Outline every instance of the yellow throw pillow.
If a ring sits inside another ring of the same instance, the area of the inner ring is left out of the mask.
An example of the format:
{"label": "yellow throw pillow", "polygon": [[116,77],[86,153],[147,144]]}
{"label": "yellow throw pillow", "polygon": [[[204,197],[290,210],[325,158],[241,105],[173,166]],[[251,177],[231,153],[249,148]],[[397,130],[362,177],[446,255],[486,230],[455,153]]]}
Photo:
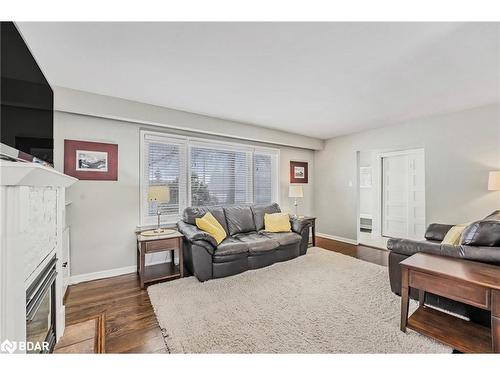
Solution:
{"label": "yellow throw pillow", "polygon": [[446,234],[442,242],[442,244],[455,245],[459,245],[460,243],[461,236],[466,226],[465,224],[461,225],[456,225],[451,228]]}
{"label": "yellow throw pillow", "polygon": [[219,245],[227,236],[226,232],[222,226],[213,215],[209,211],[201,218],[195,218],[196,226],[200,229],[210,234],[216,241]]}
{"label": "yellow throw pillow", "polygon": [[291,230],[290,218],[288,214],[284,213],[275,213],[271,214],[265,213],[264,217],[264,221],[265,231],[270,232],[290,232]]}

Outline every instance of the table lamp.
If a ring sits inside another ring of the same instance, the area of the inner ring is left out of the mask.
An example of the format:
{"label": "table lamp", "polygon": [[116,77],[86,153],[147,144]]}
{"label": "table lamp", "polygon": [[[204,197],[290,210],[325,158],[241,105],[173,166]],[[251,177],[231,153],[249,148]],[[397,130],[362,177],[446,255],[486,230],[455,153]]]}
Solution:
{"label": "table lamp", "polygon": [[491,171],[489,172],[488,189],[490,191],[500,191],[500,171]]}
{"label": "table lamp", "polygon": [[161,214],[160,207],[160,203],[168,203],[170,200],[170,191],[168,185],[156,185],[154,186],[150,186],[148,190],[148,196],[147,198],[149,202],[157,202],[157,227],[155,230],[151,230],[140,233],[143,235],[153,235],[168,234],[176,231],[169,229],[164,229],[160,228],[160,220]]}
{"label": "table lamp", "polygon": [[295,213],[294,217],[298,217],[297,212],[297,207],[298,203],[297,202],[297,198],[303,198],[303,192],[302,185],[290,185],[289,188],[289,196],[290,198],[294,198]]}

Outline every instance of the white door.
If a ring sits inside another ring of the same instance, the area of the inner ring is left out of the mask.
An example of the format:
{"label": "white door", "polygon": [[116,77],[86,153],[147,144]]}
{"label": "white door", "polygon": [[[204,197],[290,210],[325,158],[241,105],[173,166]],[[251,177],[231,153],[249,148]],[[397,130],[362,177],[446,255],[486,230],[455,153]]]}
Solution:
{"label": "white door", "polygon": [[415,239],[423,239],[425,228],[425,167],[423,150],[411,150],[382,156],[382,235],[389,237],[397,237]]}

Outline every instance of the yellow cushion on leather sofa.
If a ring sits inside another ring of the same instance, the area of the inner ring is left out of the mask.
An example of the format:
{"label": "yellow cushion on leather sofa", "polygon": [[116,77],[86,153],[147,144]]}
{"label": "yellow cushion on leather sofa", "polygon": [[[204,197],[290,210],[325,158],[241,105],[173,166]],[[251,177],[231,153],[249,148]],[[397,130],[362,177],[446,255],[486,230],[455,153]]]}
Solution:
{"label": "yellow cushion on leather sofa", "polygon": [[288,214],[284,213],[275,213],[271,214],[265,213],[264,218],[264,230],[268,232],[290,232],[291,230],[290,218]]}
{"label": "yellow cushion on leather sofa", "polygon": [[213,215],[209,211],[201,218],[195,218],[196,226],[200,229],[210,234],[216,241],[219,245],[227,236],[226,232],[222,226]]}
{"label": "yellow cushion on leather sofa", "polygon": [[446,234],[442,242],[441,241],[442,244],[455,245],[459,245],[460,243],[461,236],[466,226],[465,224],[461,225],[456,225],[451,228]]}

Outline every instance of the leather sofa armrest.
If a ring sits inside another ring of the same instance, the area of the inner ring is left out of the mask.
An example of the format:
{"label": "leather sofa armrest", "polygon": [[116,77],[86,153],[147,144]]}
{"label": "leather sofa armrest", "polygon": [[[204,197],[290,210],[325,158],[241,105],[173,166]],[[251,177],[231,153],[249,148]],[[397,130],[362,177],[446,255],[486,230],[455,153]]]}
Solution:
{"label": "leather sofa armrest", "polygon": [[439,255],[441,254],[441,245],[439,242],[427,241],[417,241],[408,239],[396,238],[390,238],[387,243],[387,248],[392,252],[408,256],[421,252]]}
{"label": "leather sofa armrest", "polygon": [[188,224],[183,221],[178,221],[177,226],[178,230],[183,234],[186,240],[194,244],[201,246],[205,248],[212,254],[217,246],[217,243],[214,237],[207,233],[199,229],[195,225]]}
{"label": "leather sofa armrest", "polygon": [[302,233],[304,229],[311,226],[311,224],[309,221],[298,218],[291,217],[290,220],[291,224],[291,228],[293,232],[300,234]]}
{"label": "leather sofa armrest", "polygon": [[453,225],[443,224],[433,223],[428,226],[425,234],[425,238],[428,240],[441,242],[444,238],[449,230],[453,227]]}

